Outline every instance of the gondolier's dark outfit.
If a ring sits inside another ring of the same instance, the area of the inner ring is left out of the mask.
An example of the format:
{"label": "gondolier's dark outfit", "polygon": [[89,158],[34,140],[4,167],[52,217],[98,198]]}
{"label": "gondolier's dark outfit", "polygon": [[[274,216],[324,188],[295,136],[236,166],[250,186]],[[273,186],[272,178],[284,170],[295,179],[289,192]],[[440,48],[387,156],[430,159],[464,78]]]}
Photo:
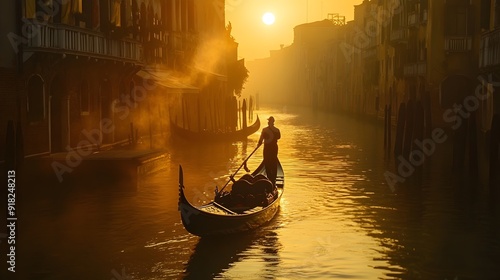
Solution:
{"label": "gondolier's dark outfit", "polygon": [[263,129],[259,141],[259,145],[264,144],[264,150],[263,154],[264,158],[264,162],[268,179],[274,184],[275,184],[277,174],[278,154],[278,147],[277,142],[281,137],[280,130],[274,126],[274,117],[269,117],[268,122],[269,126]]}

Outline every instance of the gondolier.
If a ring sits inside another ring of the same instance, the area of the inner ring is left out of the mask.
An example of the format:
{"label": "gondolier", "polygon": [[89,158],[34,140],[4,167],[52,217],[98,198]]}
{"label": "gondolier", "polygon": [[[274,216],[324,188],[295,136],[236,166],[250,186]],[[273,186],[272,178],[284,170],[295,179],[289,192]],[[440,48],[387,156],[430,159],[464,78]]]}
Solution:
{"label": "gondolier", "polygon": [[263,158],[266,169],[267,176],[270,181],[274,184],[276,183],[277,167],[278,163],[278,146],[277,142],[281,137],[280,130],[274,126],[275,120],[273,116],[268,117],[268,126],[263,129],[258,143],[259,147],[264,142],[264,147]]}

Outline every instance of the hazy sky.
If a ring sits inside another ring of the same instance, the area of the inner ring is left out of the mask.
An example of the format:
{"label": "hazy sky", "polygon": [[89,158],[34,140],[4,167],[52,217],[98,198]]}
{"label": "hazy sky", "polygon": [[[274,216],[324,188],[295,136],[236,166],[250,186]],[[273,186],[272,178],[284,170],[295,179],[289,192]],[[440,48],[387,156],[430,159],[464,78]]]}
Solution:
{"label": "hazy sky", "polygon": [[[226,0],[226,24],[230,21],[232,25],[232,33],[239,45],[239,58],[244,58],[248,60],[267,57],[269,56],[269,50],[279,49],[281,44],[288,46],[293,42],[293,28],[298,25],[303,23],[321,20],[326,18],[328,13],[337,13],[346,17],[346,21],[353,20],[354,6],[360,4],[364,0]],[[264,12],[271,12],[275,14],[276,19],[274,24],[269,26],[264,24],[261,19]]]}

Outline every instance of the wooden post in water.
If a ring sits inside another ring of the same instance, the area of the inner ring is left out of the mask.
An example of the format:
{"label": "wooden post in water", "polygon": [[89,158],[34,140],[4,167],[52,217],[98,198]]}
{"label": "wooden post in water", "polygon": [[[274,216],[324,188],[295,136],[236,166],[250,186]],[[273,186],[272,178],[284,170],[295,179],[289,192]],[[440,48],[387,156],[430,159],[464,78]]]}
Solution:
{"label": "wooden post in water", "polygon": [[388,120],[388,107],[389,106],[385,105],[384,110],[384,149],[388,149],[387,140],[388,123],[387,118]]}
{"label": "wooden post in water", "polygon": [[240,129],[242,126],[241,120],[242,122],[241,113],[241,102],[242,101],[238,100],[238,124]]}
{"label": "wooden post in water", "polygon": [[391,148],[390,150],[392,143],[392,138],[391,140],[392,134],[392,108],[391,104],[389,104],[388,109],[388,116],[387,125],[388,129],[387,133],[388,143],[388,148],[387,150],[390,155]]}
{"label": "wooden post in water", "polygon": [[477,138],[477,131],[476,116],[476,112],[472,110],[469,120],[469,169],[471,177],[476,178],[477,178],[478,174],[478,161]]}
{"label": "wooden post in water", "polygon": [[489,175],[490,197],[491,199],[495,200],[497,199],[499,184],[498,176],[499,170],[499,153],[500,131],[500,115],[496,113],[493,117],[490,133],[490,143],[489,166]]}
{"label": "wooden post in water", "polygon": [[432,121],[431,106],[430,95],[428,91],[426,91],[424,97],[425,95],[423,106],[424,106],[425,122],[425,137],[427,138],[431,138],[432,136]]}
{"label": "wooden post in water", "polygon": [[462,120],[462,124],[455,129],[453,136],[453,161],[452,163],[453,171],[459,174],[463,172],[463,169],[465,161],[465,151],[467,147],[466,145],[468,132],[468,124],[467,120]]}
{"label": "wooden post in water", "polygon": [[249,98],[249,121],[253,123],[253,98],[251,95]]}
{"label": "wooden post in water", "polygon": [[231,99],[231,120],[232,120],[231,125],[231,129],[233,130],[237,130],[238,126],[238,104],[237,100],[235,96],[234,95]]}
{"label": "wooden post in water", "polygon": [[256,110],[259,110],[260,108],[260,95],[258,91],[256,94],[256,103],[255,101],[256,105]]}
{"label": "wooden post in water", "polygon": [[413,138],[414,119],[415,107],[415,102],[411,99],[407,104],[406,111],[405,128],[404,132],[403,149],[403,156],[408,159],[410,155]]}
{"label": "wooden post in water", "polygon": [[247,126],[247,116],[246,112],[247,110],[246,99],[243,99],[242,106],[242,113],[243,121],[242,119],[243,124],[243,128],[246,128]]}
{"label": "wooden post in water", "polygon": [[413,131],[411,141],[411,149],[409,155],[409,159],[414,165],[416,173],[415,174],[420,176],[416,177],[420,180],[426,156],[422,148],[415,144],[415,140],[423,141],[424,129],[424,112],[422,102],[418,101],[414,104],[414,118]]}
{"label": "wooden post in water", "polygon": [[397,121],[396,134],[395,144],[394,151],[394,155],[396,158],[401,155],[402,155],[402,150],[403,144],[406,119],[406,105],[405,103],[401,103],[399,109],[398,117]]}
{"label": "wooden post in water", "polygon": [[[422,102],[419,101],[415,103],[414,124],[413,140],[414,139],[419,139],[419,141],[423,141],[424,131],[424,111],[423,107]],[[412,149],[419,149],[418,147],[414,147],[414,143],[412,143]]]}

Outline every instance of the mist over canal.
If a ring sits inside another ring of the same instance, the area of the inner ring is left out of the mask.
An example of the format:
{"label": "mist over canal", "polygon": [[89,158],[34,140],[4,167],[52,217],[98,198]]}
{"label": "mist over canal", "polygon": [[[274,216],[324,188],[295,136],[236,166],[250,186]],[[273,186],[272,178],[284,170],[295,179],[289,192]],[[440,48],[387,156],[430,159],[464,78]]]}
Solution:
{"label": "mist over canal", "polygon": [[[187,198],[197,206],[212,199],[215,185],[222,186],[227,178],[257,145],[259,133],[253,134],[246,142],[195,144],[173,139],[166,144],[169,158],[163,171],[140,180],[137,191],[130,191],[103,184],[76,187],[40,186],[34,192],[20,191],[18,227],[18,269],[21,279],[94,279],[146,279],[313,279],[491,279],[499,277],[500,227],[498,210],[492,209],[482,187],[475,182],[456,183],[458,174],[452,174],[444,154],[448,153],[446,146],[438,147],[435,155],[426,159],[425,169],[392,190],[383,174],[387,171],[396,172],[393,159],[383,150],[383,125],[343,116],[287,107],[267,107],[255,112],[263,119],[273,115],[282,134],[279,144],[279,157],[285,171],[286,185],[279,213],[269,224],[249,234],[217,239],[201,239],[188,233],[182,226],[177,208],[179,163],[183,166]],[[255,168],[263,158],[261,149],[247,162],[250,169]]]}

